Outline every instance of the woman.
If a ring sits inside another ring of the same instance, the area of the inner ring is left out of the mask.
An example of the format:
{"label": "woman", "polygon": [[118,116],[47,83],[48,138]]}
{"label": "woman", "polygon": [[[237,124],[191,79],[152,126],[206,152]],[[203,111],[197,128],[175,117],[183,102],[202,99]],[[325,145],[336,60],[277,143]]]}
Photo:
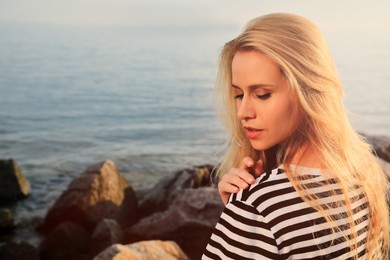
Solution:
{"label": "woman", "polygon": [[310,21],[297,15],[280,13],[268,15],[252,20],[238,37],[227,43],[222,50],[217,86],[217,104],[224,124],[230,135],[229,145],[224,159],[219,169],[219,174],[222,179],[219,185],[219,191],[226,206],[205,250],[202,259],[385,259],[389,248],[389,214],[386,198],[388,182],[371,151],[371,147],[351,128],[342,101],[342,86],[328,48],[318,28]]}

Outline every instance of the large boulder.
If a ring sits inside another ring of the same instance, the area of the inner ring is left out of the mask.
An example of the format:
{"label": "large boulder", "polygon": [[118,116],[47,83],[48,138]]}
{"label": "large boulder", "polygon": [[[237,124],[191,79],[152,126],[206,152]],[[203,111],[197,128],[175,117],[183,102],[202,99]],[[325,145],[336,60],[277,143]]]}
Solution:
{"label": "large boulder", "polygon": [[1,246],[0,247],[0,259],[5,260],[40,260],[39,256],[38,251],[34,246],[24,241],[19,243],[15,242],[8,242]]}
{"label": "large boulder", "polygon": [[166,210],[170,206],[177,196],[182,194],[184,190],[189,188],[210,187],[211,183],[211,180],[214,168],[212,165],[204,165],[200,166],[197,166],[178,171],[171,175],[165,177],[156,184],[140,202],[138,212],[140,217],[144,217],[157,212]]}
{"label": "large boulder", "polygon": [[171,241],[145,241],[141,242],[128,245],[123,245],[117,244],[113,245],[102,252],[93,259],[95,260],[139,260],[149,259],[180,260],[188,260],[188,258],[176,243]]}
{"label": "large boulder", "polygon": [[94,256],[106,248],[114,244],[120,243],[123,235],[123,233],[119,225],[116,220],[112,219],[104,219],[97,225],[90,239],[89,244],[89,255]]}
{"label": "large boulder", "polygon": [[166,211],[162,212],[158,212],[143,219],[125,232],[125,243],[131,243],[136,241],[149,240],[173,240],[182,248],[191,259],[199,259],[223,210],[224,206],[216,188],[205,187],[196,189],[185,189],[176,199]]}
{"label": "large boulder", "polygon": [[8,209],[0,209],[0,231],[3,231],[12,229],[16,227],[16,223],[13,216],[12,212]]}
{"label": "large boulder", "polygon": [[382,168],[384,172],[390,181],[390,163],[386,161],[379,158],[378,157],[378,162],[379,164]]}
{"label": "large boulder", "polygon": [[77,224],[72,222],[67,221],[57,226],[40,244],[39,249],[40,256],[42,260],[63,260],[80,258],[80,256],[87,255],[87,245],[89,238],[88,232],[84,228]]}
{"label": "large boulder", "polygon": [[30,185],[23,175],[22,172],[16,162],[12,159],[8,159],[6,160],[0,160],[0,201],[5,202],[12,202],[25,197],[29,195],[30,191]]}
{"label": "large boulder", "polygon": [[65,192],[61,195],[50,209],[47,214],[43,225],[38,228],[39,231],[46,232],[52,229],[60,223],[64,221],[72,221],[80,224],[89,230],[91,230],[101,221],[106,218],[117,219],[122,220],[132,218],[132,214],[136,214],[137,206],[137,200],[134,192],[128,182],[118,170],[114,162],[108,160],[88,168],[78,177],[72,181]]}
{"label": "large boulder", "polygon": [[380,158],[388,162],[390,162],[390,137],[384,136],[372,136],[364,135],[363,133],[363,135],[372,145],[375,151],[375,152],[378,156]]}

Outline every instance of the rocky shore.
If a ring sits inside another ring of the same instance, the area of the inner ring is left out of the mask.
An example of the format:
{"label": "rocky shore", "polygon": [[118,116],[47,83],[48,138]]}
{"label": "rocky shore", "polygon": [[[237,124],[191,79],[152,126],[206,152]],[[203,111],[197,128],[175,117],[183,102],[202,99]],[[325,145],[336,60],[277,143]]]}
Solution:
{"label": "rocky shore", "polygon": [[[150,191],[136,195],[134,188],[123,176],[112,161],[108,160],[89,167],[71,182],[67,188],[48,211],[45,218],[35,229],[45,237],[37,248],[25,242],[20,243],[8,242],[0,247],[0,259],[96,259],[100,260],[111,259],[115,256],[125,259],[199,259],[215,225],[223,209],[223,205],[216,189],[211,182],[213,166],[207,165],[197,166],[178,171],[162,179]],[[6,233],[6,218],[9,222],[8,228],[12,228],[12,215],[10,211],[4,211],[4,224],[1,230]]]}
{"label": "rocky shore", "polygon": [[[199,259],[207,243],[213,229],[223,209],[223,205],[212,180],[213,176],[213,165],[202,165],[177,171],[162,179],[151,189],[145,192],[138,192],[118,169],[114,162],[107,160],[89,167],[75,178],[47,212],[45,218],[34,227],[44,237],[38,247],[25,242],[17,242],[9,241],[0,245],[0,259],[57,259],[97,260],[116,259]],[[16,227],[11,211],[6,206],[28,196],[31,187],[14,160],[0,160],[0,204],[0,231],[3,235]],[[390,137],[370,137],[365,137],[372,143],[380,162],[388,176],[390,176]]]}

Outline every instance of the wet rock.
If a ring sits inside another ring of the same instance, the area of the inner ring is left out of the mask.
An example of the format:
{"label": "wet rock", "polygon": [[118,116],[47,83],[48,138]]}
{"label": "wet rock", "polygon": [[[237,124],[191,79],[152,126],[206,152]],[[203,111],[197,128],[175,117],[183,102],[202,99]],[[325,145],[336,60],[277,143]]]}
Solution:
{"label": "wet rock", "polygon": [[13,216],[12,212],[8,209],[0,209],[0,231],[5,231],[10,230],[16,227],[16,223],[13,217]]}
{"label": "wet rock", "polygon": [[156,186],[150,190],[148,194],[140,201],[139,214],[142,218],[153,213],[166,210],[172,203],[176,198],[177,196],[182,194],[185,189],[190,188],[209,187],[211,183],[210,179],[213,174],[213,165],[204,165],[178,171],[171,175],[164,178],[156,184]]}
{"label": "wet rock", "polygon": [[30,192],[30,185],[23,175],[22,172],[16,162],[12,158],[7,160],[0,160],[0,202],[12,202],[17,200],[28,196]]}
{"label": "wet rock", "polygon": [[123,233],[119,225],[116,220],[112,219],[104,219],[97,225],[91,237],[89,244],[89,255],[94,256],[106,248],[114,244],[120,243],[123,235]]}
{"label": "wet rock", "polygon": [[224,207],[218,193],[217,189],[204,187],[196,189],[185,189],[176,199],[166,211],[162,212],[158,212],[143,219],[125,232],[125,243],[131,243],[136,241],[149,240],[171,240],[177,243],[191,259],[199,259],[220,216]]}
{"label": "wet rock", "polygon": [[387,176],[390,181],[390,163],[386,161],[379,158],[378,157],[378,161],[379,165],[380,165]]}
{"label": "wet rock", "polygon": [[149,259],[180,260],[188,260],[188,258],[176,243],[171,241],[144,241],[142,242],[136,243],[128,245],[122,245],[118,244],[114,245],[102,252],[93,259],[96,260],[109,260],[113,259],[122,260],[140,260]]}
{"label": "wet rock", "polygon": [[43,225],[38,228],[39,231],[46,232],[52,229],[60,223],[64,221],[71,221],[76,222],[91,231],[101,220],[109,218],[122,220],[132,218],[132,214],[135,215],[137,207],[137,200],[134,192],[128,182],[118,170],[114,162],[108,160],[96,165],[91,166],[78,177],[71,182],[67,189],[57,200],[53,206],[48,212]]}
{"label": "wet rock", "polygon": [[390,137],[382,136],[370,136],[363,134],[363,135],[372,145],[378,157],[388,162],[390,162]]}
{"label": "wet rock", "polygon": [[78,224],[70,222],[64,222],[58,226],[43,240],[39,247],[40,256],[42,260],[52,260],[54,259],[59,260],[74,259],[85,258],[87,254],[87,245],[89,236],[86,230]]}
{"label": "wet rock", "polygon": [[1,246],[0,247],[0,259],[5,260],[40,260],[39,256],[38,251],[35,247],[26,242],[22,242],[18,243],[14,242],[7,242],[7,243]]}

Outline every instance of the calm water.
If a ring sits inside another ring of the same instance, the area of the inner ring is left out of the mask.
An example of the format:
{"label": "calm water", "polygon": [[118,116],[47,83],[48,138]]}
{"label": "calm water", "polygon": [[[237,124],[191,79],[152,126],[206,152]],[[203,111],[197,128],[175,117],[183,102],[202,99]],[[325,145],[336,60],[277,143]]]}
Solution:
{"label": "calm water", "polygon": [[[240,31],[236,28],[206,28],[187,31],[176,29],[81,28],[50,27],[26,25],[0,25],[0,158],[15,158],[32,185],[32,195],[14,208],[18,220],[27,230],[31,223],[45,215],[46,211],[71,180],[89,165],[107,159],[113,159],[125,175],[135,186],[141,189],[150,187],[165,174],[184,167],[205,163],[216,163],[224,135],[213,114],[211,94],[215,78],[218,55],[221,46]],[[390,41],[381,35],[368,37],[327,34],[328,39],[345,86],[345,102],[349,110],[354,113],[352,120],[355,129],[369,134],[390,135],[390,112],[389,97]],[[18,237],[29,237],[30,233],[25,230],[19,230]]]}

